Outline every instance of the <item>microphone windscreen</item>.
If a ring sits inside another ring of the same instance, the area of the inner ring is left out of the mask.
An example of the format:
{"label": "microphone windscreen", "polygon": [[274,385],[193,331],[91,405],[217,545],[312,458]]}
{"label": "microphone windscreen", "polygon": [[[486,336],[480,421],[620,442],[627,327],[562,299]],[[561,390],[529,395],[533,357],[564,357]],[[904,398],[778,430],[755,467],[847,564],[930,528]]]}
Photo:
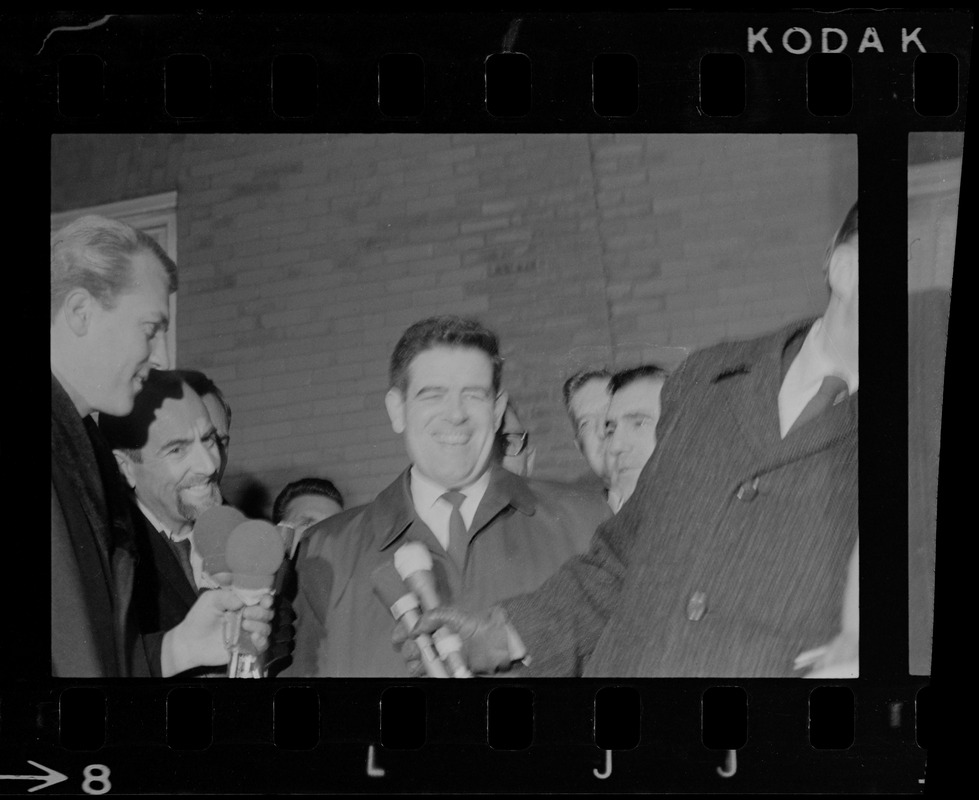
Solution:
{"label": "microphone windscreen", "polygon": [[386,562],[373,570],[371,575],[374,591],[385,607],[389,609],[410,591],[405,585],[392,562]]}
{"label": "microphone windscreen", "polygon": [[284,557],[284,545],[281,537],[275,527],[269,523],[261,520],[247,520],[236,526],[228,537],[226,549],[226,562],[234,576],[234,585],[243,588],[271,588],[274,576]]}
{"label": "microphone windscreen", "polygon": [[431,571],[433,566],[431,555],[427,547],[422,542],[408,542],[396,550],[394,554],[394,565],[399,575],[404,578],[416,572],[424,570]]}
{"label": "microphone windscreen", "polygon": [[203,559],[203,569],[211,575],[230,571],[226,561],[226,548],[228,539],[232,531],[246,519],[245,515],[234,507],[226,505],[216,505],[205,510],[197,519],[194,526],[193,537],[194,547]]}

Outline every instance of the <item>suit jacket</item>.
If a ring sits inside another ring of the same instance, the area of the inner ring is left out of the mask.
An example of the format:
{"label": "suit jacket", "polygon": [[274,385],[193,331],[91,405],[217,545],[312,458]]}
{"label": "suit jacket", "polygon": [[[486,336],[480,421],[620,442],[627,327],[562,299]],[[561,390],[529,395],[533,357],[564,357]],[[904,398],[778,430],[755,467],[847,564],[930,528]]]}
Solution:
{"label": "suit jacket", "polygon": [[134,594],[134,604],[140,629],[147,632],[167,631],[180,623],[197,600],[198,594],[196,587],[190,584],[177,557],[163,534],[156,529],[134,502],[130,507],[134,522],[134,532],[139,555]]}
{"label": "suit jacket", "polygon": [[127,677],[159,674],[159,655],[148,656],[131,607],[136,555],[127,503],[119,485],[115,460],[92,420],[83,420],[57,379],[52,375],[51,636],[52,648],[52,675],[59,677]]}
{"label": "suit jacket", "polygon": [[494,466],[489,485],[472,521],[464,571],[460,571],[425,524],[416,517],[410,493],[407,470],[369,504],[343,512],[311,528],[301,547],[298,561],[297,632],[293,664],[283,676],[358,677],[406,676],[404,660],[390,641],[395,622],[389,610],[373,592],[371,571],[393,558],[394,551],[407,540],[426,543],[433,556],[433,568],[441,601],[470,609],[482,608],[514,594],[536,588],[568,558],[586,550],[597,525],[611,514],[599,495],[559,484],[524,479]]}
{"label": "suit jacket", "polygon": [[800,652],[827,643],[837,634],[849,557],[857,536],[857,394],[780,439],[777,397],[784,374],[812,321],[754,340],[721,344],[691,355],[664,386],[658,447],[642,472],[635,493],[615,517],[598,531],[590,553],[570,561],[537,592],[502,603],[533,658],[530,675],[722,677],[793,676],[793,661]]}

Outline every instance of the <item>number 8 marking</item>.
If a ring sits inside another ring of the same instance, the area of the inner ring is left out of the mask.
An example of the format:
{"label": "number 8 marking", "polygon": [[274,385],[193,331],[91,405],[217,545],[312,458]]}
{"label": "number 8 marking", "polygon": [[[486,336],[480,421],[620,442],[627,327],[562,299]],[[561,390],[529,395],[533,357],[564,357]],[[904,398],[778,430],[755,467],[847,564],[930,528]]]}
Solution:
{"label": "number 8 marking", "polygon": [[[84,780],[82,783],[82,789],[86,794],[95,795],[100,795],[108,793],[111,789],[111,784],[109,780],[110,770],[106,765],[100,764],[92,764],[85,767],[83,771]],[[93,785],[98,784],[98,789]]]}

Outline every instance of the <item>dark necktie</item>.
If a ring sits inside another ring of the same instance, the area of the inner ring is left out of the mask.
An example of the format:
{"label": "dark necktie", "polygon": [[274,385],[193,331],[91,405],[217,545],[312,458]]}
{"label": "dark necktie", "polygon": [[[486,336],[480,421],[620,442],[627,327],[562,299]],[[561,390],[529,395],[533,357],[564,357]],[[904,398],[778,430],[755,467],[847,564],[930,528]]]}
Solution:
{"label": "dark necktie", "polygon": [[841,378],[834,375],[827,375],[814,396],[810,400],[801,412],[799,416],[789,429],[789,433],[794,432],[808,422],[816,418],[834,403],[835,398],[842,392],[847,392],[847,383]]}
{"label": "dark necktie", "polygon": [[449,539],[447,551],[460,570],[464,570],[467,544],[467,529],[459,508],[467,496],[457,491],[449,491],[440,496],[452,506],[449,518]]}
{"label": "dark necktie", "polygon": [[196,582],[194,578],[194,574],[190,559],[191,547],[190,537],[186,537],[180,540],[171,540],[172,547],[192,588],[197,589]]}

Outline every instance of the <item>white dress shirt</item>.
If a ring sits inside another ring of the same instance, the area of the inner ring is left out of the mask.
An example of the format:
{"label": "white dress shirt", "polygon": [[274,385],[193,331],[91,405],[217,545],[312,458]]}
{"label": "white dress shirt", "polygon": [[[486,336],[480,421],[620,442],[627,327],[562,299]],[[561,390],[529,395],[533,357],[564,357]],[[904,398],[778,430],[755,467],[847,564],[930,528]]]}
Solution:
{"label": "white dress shirt", "polygon": [[858,386],[858,374],[842,359],[823,329],[823,319],[818,319],[811,327],[798,353],[786,372],[778,397],[780,432],[783,440],[808,403],[818,391],[825,377],[832,375],[838,376],[846,382],[849,394],[856,393]]}
{"label": "white dress shirt", "polygon": [[[449,517],[453,506],[441,496],[450,490],[437,484],[422,474],[413,466],[410,471],[410,490],[415,511],[418,516],[431,530],[446,551],[449,543]],[[460,512],[468,530],[471,526],[475,513],[488,487],[491,469],[487,469],[473,484],[458,490],[465,495],[465,499],[460,505]]]}

